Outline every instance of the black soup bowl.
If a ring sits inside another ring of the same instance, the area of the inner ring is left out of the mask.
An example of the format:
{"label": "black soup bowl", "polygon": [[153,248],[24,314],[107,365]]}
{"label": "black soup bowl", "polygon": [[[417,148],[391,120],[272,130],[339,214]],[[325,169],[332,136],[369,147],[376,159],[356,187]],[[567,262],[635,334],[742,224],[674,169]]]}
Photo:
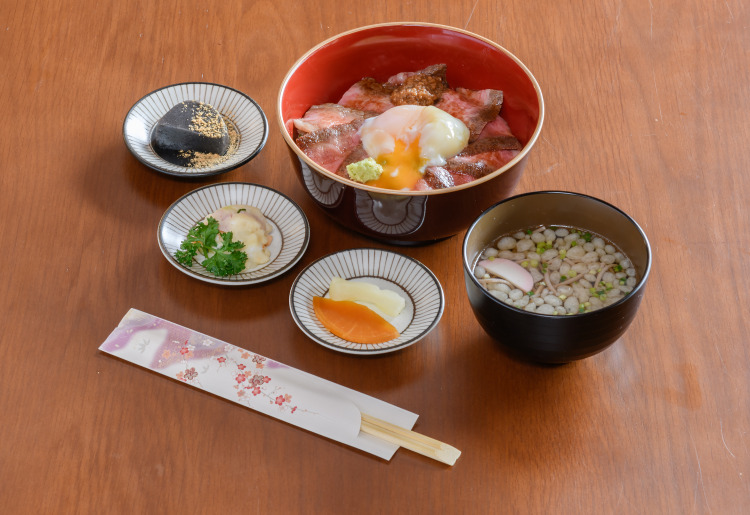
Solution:
{"label": "black soup bowl", "polygon": [[[643,296],[652,261],[650,245],[644,232],[632,218],[616,207],[596,198],[578,193],[555,191],[542,191],[515,196],[497,203],[482,213],[467,230],[462,247],[465,283],[470,304],[480,325],[511,356],[527,361],[549,364],[561,364],[591,356],[605,349],[623,335],[635,317]],[[482,286],[474,274],[474,268],[484,250],[504,235],[540,225],[552,226],[575,227],[596,233],[609,241],[628,257],[636,271],[637,284],[631,292],[617,302],[593,311],[568,315],[547,315],[523,310],[505,303],[494,296]]]}

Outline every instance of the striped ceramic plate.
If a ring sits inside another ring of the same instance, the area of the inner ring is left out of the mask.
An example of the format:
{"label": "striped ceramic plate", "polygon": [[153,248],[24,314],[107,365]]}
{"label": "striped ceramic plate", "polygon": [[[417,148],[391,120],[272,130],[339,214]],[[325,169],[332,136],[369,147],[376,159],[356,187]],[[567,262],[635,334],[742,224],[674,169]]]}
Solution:
{"label": "striped ceramic plate", "polygon": [[[342,352],[363,355],[387,353],[410,346],[425,336],[438,324],[444,309],[444,295],[439,281],[429,269],[418,261],[397,252],[371,248],[358,248],[338,252],[324,257],[307,266],[299,275],[293,284],[290,293],[290,309],[295,322],[306,335],[323,346]],[[359,344],[350,342],[333,335],[318,320],[311,305],[313,296],[327,296],[330,280],[334,277],[355,280],[365,280],[383,289],[393,290],[406,299],[406,306],[396,318],[384,317],[401,332],[399,338],[380,344]]]}
{"label": "striped ceramic plate", "polygon": [[[248,183],[227,182],[202,187],[185,195],[172,204],[163,216],[158,226],[158,241],[160,249],[169,262],[186,274],[206,282],[233,286],[257,284],[269,280],[286,272],[298,262],[306,250],[309,242],[310,230],[306,216],[297,204],[280,192],[267,187]],[[244,273],[225,277],[218,277],[208,272],[200,265],[195,263],[190,267],[186,267],[178,262],[174,256],[188,232],[195,224],[221,207],[239,204],[249,205],[259,208],[273,227],[271,244],[269,246],[271,257],[268,263]]]}
{"label": "striped ceramic plate", "polygon": [[[143,97],[131,108],[126,117],[123,126],[124,139],[127,147],[140,162],[153,169],[166,174],[185,177],[198,177],[215,175],[227,172],[246,163],[258,154],[265,144],[268,136],[268,123],[264,113],[260,107],[253,99],[237,90],[216,84],[191,82],[178,84],[159,89]],[[151,145],[151,134],[155,125],[167,111],[181,102],[190,100],[208,103],[222,114],[233,126],[239,137],[237,149],[223,162],[205,167],[186,167],[173,164],[157,155]]]}

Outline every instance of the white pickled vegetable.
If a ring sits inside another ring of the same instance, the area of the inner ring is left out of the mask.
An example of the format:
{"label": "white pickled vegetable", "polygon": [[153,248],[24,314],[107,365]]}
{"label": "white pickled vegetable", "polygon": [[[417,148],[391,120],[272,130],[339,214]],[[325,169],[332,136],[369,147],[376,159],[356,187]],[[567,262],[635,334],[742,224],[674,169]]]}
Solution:
{"label": "white pickled vegetable", "polygon": [[329,288],[329,294],[331,299],[339,301],[344,300],[369,303],[375,306],[385,314],[389,316],[395,317],[402,311],[405,306],[405,299],[400,295],[394,291],[382,289],[375,285],[364,281],[355,281],[334,277],[331,281]]}

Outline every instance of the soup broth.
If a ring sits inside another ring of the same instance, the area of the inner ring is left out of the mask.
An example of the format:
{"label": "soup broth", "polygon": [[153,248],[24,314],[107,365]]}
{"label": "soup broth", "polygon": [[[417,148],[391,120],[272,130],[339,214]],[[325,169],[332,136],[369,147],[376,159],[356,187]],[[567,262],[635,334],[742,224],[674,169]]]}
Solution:
{"label": "soup broth", "polygon": [[473,270],[475,276],[486,290],[500,301],[520,309],[546,315],[571,315],[588,313],[619,301],[632,292],[639,280],[631,261],[613,243],[602,236],[582,228],[557,225],[532,227],[499,236],[493,243],[482,251]]}

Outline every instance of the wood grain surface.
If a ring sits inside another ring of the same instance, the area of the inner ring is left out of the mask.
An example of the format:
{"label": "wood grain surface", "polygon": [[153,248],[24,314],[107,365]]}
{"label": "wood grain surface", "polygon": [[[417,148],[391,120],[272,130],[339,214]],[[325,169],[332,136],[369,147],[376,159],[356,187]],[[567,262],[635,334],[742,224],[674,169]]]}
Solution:
{"label": "wood grain surface", "polygon": [[[0,236],[0,504],[4,513],[743,513],[750,509],[750,266],[750,122],[750,12],[743,1],[650,0],[586,2],[457,0],[407,1],[184,1],[4,0],[0,4]],[[387,247],[333,225],[308,198],[294,175],[275,115],[276,95],[286,71],[307,49],[333,35],[363,25],[407,19],[461,27],[494,40],[518,56],[537,77],[545,97],[546,120],[517,192],[552,189],[583,192],[611,202],[637,219],[651,240],[655,261],[641,310],[628,332],[603,354],[569,365],[543,368],[504,356],[476,323],[465,294],[460,257],[462,234],[436,244],[400,250],[431,268],[444,286],[447,305],[439,327],[418,344],[394,354],[364,359],[333,352],[309,341],[293,323],[288,306],[289,287],[303,266],[333,251],[360,246]],[[108,357],[96,349],[132,306],[419,413],[415,430],[459,448],[464,453],[453,468],[401,449],[389,463]],[[184,193],[217,181],[251,181],[283,191],[302,206],[312,225],[311,245],[300,263],[288,274],[259,287],[229,289],[197,282],[169,265],[157,247],[156,226],[167,207]],[[228,85],[251,95],[264,109],[271,124],[267,147],[249,164],[213,179],[186,181],[149,171],[128,152],[121,137],[124,117],[135,101],[154,89],[178,82],[203,80]]]}

